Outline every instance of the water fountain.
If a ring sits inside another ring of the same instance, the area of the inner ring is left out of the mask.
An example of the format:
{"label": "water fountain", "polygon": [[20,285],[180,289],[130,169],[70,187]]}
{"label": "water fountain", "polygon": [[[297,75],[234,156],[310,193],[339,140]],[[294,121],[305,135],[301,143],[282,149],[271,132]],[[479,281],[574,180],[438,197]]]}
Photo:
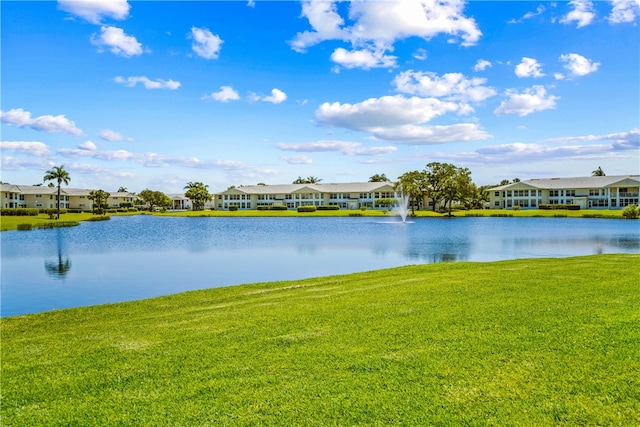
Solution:
{"label": "water fountain", "polygon": [[396,201],[392,211],[398,214],[401,218],[403,223],[407,223],[406,219],[409,211],[409,196],[407,195],[401,194],[401,198]]}

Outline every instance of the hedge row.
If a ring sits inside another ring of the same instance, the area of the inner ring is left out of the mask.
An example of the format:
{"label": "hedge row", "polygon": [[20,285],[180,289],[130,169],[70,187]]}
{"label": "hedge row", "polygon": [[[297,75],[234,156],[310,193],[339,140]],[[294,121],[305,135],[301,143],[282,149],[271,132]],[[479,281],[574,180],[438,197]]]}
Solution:
{"label": "hedge row", "polygon": [[288,209],[286,206],[259,206],[258,205],[257,210],[273,210],[284,211]]}
{"label": "hedge row", "polygon": [[40,209],[36,208],[2,208],[0,212],[0,216],[36,216],[40,213]]}
{"label": "hedge row", "polygon": [[25,231],[35,229],[49,229],[65,227],[69,227],[78,226],[80,223],[77,221],[57,221],[53,222],[48,222],[33,224],[29,223],[17,224],[17,230],[21,230]]}
{"label": "hedge row", "polygon": [[540,210],[580,210],[580,205],[574,204],[540,204],[539,207]]}
{"label": "hedge row", "polygon": [[319,206],[318,205],[317,210],[339,210],[340,208],[340,206],[336,205],[330,205],[326,206]]}
{"label": "hedge row", "polygon": [[297,209],[298,212],[315,212],[316,210],[316,206],[299,206]]}

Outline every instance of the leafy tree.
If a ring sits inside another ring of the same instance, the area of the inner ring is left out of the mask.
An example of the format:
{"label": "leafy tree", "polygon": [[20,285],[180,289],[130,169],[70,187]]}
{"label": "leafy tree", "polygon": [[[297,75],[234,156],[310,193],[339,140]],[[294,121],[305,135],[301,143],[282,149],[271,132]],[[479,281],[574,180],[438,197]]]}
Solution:
{"label": "leafy tree", "polygon": [[155,191],[147,189],[145,189],[138,194],[138,198],[148,205],[151,212],[155,206],[165,208],[171,206],[171,199],[163,193],[159,191]]}
{"label": "leafy tree", "polygon": [[517,183],[521,181],[519,178],[515,178],[511,181],[514,183]]}
{"label": "leafy tree", "polygon": [[[61,184],[69,185],[70,177],[69,172],[64,169],[64,165],[59,166],[55,166],[51,169],[47,171],[44,176],[43,181],[57,181],[57,220],[60,216],[60,200]],[[50,183],[50,186],[53,186],[52,183]]]}
{"label": "leafy tree", "polygon": [[597,170],[592,171],[592,176],[596,176],[600,177],[602,176],[606,176],[605,172],[604,172],[600,166],[596,169]]}
{"label": "leafy tree", "polygon": [[506,179],[505,179],[501,181],[499,185],[501,186],[510,184],[510,181]]}
{"label": "leafy tree", "polygon": [[299,176],[294,182],[293,180],[293,184],[315,184],[319,183],[323,180],[322,179],[314,176],[310,176],[306,178],[303,178]]}
{"label": "leafy tree", "polygon": [[463,201],[470,195],[473,190],[473,184],[471,180],[471,171],[467,168],[460,168],[452,165],[451,174],[446,176],[442,184],[442,193],[445,204],[445,206],[448,205],[448,215],[451,216],[451,205],[453,200]]}
{"label": "leafy tree", "polygon": [[206,202],[212,200],[212,196],[208,191],[208,185],[206,185],[201,182],[189,182],[184,188],[188,190],[184,195],[193,201],[193,210],[203,210]]}
{"label": "leafy tree", "polygon": [[410,198],[410,202],[412,210],[412,216],[415,216],[415,206],[418,205],[420,198],[422,198],[424,194],[426,176],[423,171],[410,171],[412,172],[407,172],[400,176],[395,186],[396,191],[399,191]]}
{"label": "leafy tree", "polygon": [[637,219],[640,215],[640,209],[635,205],[627,205],[623,211],[622,216],[627,219]]}
{"label": "leafy tree", "polygon": [[428,197],[433,200],[433,211],[435,211],[437,206],[445,197],[445,187],[448,177],[454,174],[455,165],[446,163],[432,162],[426,165],[425,173],[426,175],[426,189]]}
{"label": "leafy tree", "polygon": [[100,189],[98,190],[92,190],[89,194],[88,199],[93,202],[93,214],[104,214],[105,210],[110,193]]}
{"label": "leafy tree", "polygon": [[390,181],[386,176],[385,174],[375,174],[369,178],[369,182],[388,182]]}
{"label": "leafy tree", "polygon": [[117,192],[128,192],[128,191],[126,187],[122,187],[122,186],[118,188]]}

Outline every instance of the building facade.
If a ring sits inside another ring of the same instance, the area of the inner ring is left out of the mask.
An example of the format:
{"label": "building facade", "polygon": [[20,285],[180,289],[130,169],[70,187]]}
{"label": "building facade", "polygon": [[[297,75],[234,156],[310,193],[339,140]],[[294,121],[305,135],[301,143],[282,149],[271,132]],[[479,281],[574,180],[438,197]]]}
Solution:
{"label": "building facade", "polygon": [[[57,187],[1,184],[0,193],[2,208],[41,208],[45,209],[57,207]],[[88,189],[61,188],[60,193],[60,207],[62,208],[89,211],[93,209],[93,202],[88,198],[92,190]],[[128,192],[112,192],[107,200],[107,204],[109,208],[118,208],[123,203],[133,203],[136,199],[135,194]]]}
{"label": "building facade", "polygon": [[623,176],[612,176],[565,178],[533,179],[509,184],[489,189],[489,208],[498,209],[511,209],[517,206],[523,209],[537,209],[541,205],[578,205],[582,209],[622,209],[629,205],[638,205],[638,201],[640,189],[640,175],[627,175]]}

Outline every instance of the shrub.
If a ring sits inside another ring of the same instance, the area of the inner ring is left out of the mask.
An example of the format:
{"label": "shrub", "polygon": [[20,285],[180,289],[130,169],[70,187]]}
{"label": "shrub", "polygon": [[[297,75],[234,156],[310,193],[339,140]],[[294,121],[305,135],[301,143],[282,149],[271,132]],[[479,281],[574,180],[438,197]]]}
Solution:
{"label": "shrub", "polygon": [[230,205],[228,208],[229,211],[236,211],[238,210],[238,206],[236,205]]}
{"label": "shrub", "polygon": [[340,206],[338,205],[329,205],[325,206],[319,206],[318,205],[317,210],[339,210],[340,208]]}
{"label": "shrub", "polygon": [[271,206],[270,205],[269,210],[281,210],[283,211],[289,209],[285,206]]}
{"label": "shrub", "polygon": [[316,206],[299,206],[297,209],[298,212],[315,212],[316,210]]}
{"label": "shrub", "polygon": [[35,208],[2,208],[0,212],[0,216],[37,216],[39,213],[39,209]]}
{"label": "shrub", "polygon": [[514,205],[513,208],[514,211],[518,211],[520,210],[520,206],[518,205]]}
{"label": "shrub", "polygon": [[268,207],[270,206],[257,206],[257,208],[256,209],[260,211],[267,210],[271,209]]}
{"label": "shrub", "polygon": [[640,215],[640,209],[635,205],[629,205],[622,211],[622,216],[627,219],[637,219]]}
{"label": "shrub", "polygon": [[32,228],[32,224],[27,223],[17,224],[17,230],[31,230]]}
{"label": "shrub", "polygon": [[566,209],[571,210],[580,210],[580,205],[576,204],[568,204],[567,206],[566,204]]}
{"label": "shrub", "polygon": [[99,221],[110,220],[110,216],[106,215],[102,215],[104,216],[94,216],[86,219],[86,221]]}
{"label": "shrub", "polygon": [[361,217],[364,215],[361,213],[349,213],[349,217]]}

